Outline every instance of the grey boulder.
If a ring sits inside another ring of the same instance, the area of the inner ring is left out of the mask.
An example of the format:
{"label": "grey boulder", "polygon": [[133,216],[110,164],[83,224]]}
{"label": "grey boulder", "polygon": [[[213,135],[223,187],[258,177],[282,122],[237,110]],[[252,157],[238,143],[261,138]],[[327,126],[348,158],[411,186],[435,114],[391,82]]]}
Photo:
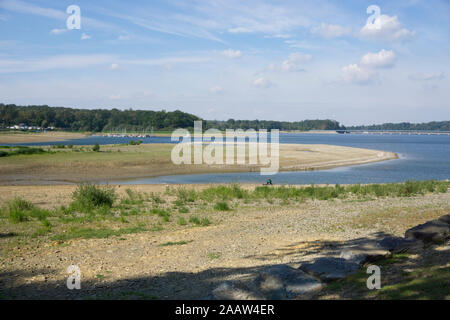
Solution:
{"label": "grey boulder", "polygon": [[317,259],[311,263],[305,263],[300,266],[301,270],[309,274],[317,277],[326,282],[328,282],[344,278],[349,275],[356,273],[360,268],[360,264],[351,260],[347,260],[343,258],[324,257]]}
{"label": "grey boulder", "polygon": [[379,242],[380,247],[381,247],[391,252],[399,253],[408,251],[416,245],[417,245],[417,241],[414,239],[407,239],[399,237],[387,237],[385,238]]}
{"label": "grey boulder", "polygon": [[424,242],[428,242],[441,243],[445,241],[450,235],[450,225],[440,220],[433,220],[417,226],[410,229],[405,232],[405,239],[413,239],[420,240]]}
{"label": "grey boulder", "polygon": [[343,249],[339,257],[349,261],[355,262],[360,265],[364,265],[365,263],[369,263],[374,262],[381,259],[390,257],[392,255],[390,251],[382,247],[375,241],[370,240],[370,241],[360,243],[354,246],[350,246]]}
{"label": "grey boulder", "polygon": [[271,300],[290,299],[303,295],[312,294],[323,287],[322,283],[313,277],[300,270],[292,268],[286,265],[278,265],[266,268],[261,271],[255,281],[258,289],[266,298]]}
{"label": "grey boulder", "polygon": [[450,214],[446,214],[448,215],[445,215],[439,218],[438,221],[445,223],[449,225],[450,225]]}
{"label": "grey boulder", "polygon": [[264,298],[258,294],[253,292],[245,286],[239,283],[235,282],[228,281],[221,284],[215,289],[211,293],[207,298],[209,300],[261,300]]}

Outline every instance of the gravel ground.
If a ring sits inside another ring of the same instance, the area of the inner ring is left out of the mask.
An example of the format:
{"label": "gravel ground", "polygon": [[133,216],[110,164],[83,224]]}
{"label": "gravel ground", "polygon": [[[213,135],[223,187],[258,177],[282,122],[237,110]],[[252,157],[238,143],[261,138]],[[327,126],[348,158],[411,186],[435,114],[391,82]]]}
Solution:
{"label": "gravel ground", "polygon": [[[7,251],[3,250],[0,262],[0,298],[55,298],[59,299],[112,298],[201,299],[220,283],[228,279],[243,279],[263,266],[278,264],[295,264],[312,259],[326,250],[348,240],[382,234],[403,235],[406,229],[450,212],[450,193],[403,198],[387,198],[362,202],[346,200],[322,201],[309,201],[297,204],[242,207],[226,213],[215,213],[212,226],[180,228],[155,232],[146,232],[104,239],[74,240],[61,244],[54,242],[39,242],[23,247],[17,246]],[[71,265],[79,265],[82,275],[82,290],[70,290],[66,289],[67,269]],[[187,241],[184,245],[160,246],[166,242]]]}

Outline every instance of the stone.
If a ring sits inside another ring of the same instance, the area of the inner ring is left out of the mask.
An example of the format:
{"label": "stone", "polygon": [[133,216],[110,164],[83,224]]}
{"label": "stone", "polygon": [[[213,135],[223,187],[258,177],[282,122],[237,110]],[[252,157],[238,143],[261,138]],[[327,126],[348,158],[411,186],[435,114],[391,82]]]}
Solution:
{"label": "stone", "polygon": [[448,214],[443,216],[439,218],[438,217],[438,221],[445,223],[450,225],[450,214]]}
{"label": "stone", "polygon": [[413,239],[420,240],[424,242],[428,242],[441,243],[445,241],[450,235],[450,225],[439,220],[433,220],[417,226],[410,229],[405,232],[405,239]]}
{"label": "stone", "polygon": [[291,299],[303,295],[310,294],[319,290],[323,287],[323,284],[315,278],[309,275],[301,270],[292,268],[286,265],[276,265],[263,269],[259,274],[255,281],[258,289],[267,299],[272,300]]}
{"label": "stone", "polygon": [[354,262],[360,265],[364,265],[366,263],[374,262],[381,259],[390,257],[392,255],[390,251],[380,246],[374,241],[368,241],[365,243],[360,243],[354,246],[350,246],[343,249],[340,255],[340,258],[350,261]]}
{"label": "stone", "polygon": [[303,263],[300,267],[301,270],[311,275],[315,276],[319,278],[324,282],[328,282],[344,278],[349,275],[356,273],[360,268],[360,264],[355,262],[351,260],[347,260],[342,258],[328,257],[323,257],[317,259],[311,263]]}
{"label": "stone", "polygon": [[416,245],[417,245],[417,241],[413,239],[407,239],[399,237],[387,237],[385,238],[379,242],[380,247],[381,247],[392,252],[398,253],[407,251]]}
{"label": "stone", "polygon": [[247,288],[241,284],[228,281],[221,284],[215,289],[211,293],[207,298],[209,300],[263,300],[263,297],[260,295],[251,291]]}

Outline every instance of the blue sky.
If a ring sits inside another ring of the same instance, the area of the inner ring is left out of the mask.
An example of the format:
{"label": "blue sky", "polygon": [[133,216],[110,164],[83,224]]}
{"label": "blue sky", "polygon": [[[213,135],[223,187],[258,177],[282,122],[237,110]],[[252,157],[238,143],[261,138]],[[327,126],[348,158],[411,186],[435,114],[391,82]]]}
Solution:
{"label": "blue sky", "polygon": [[[245,119],[296,120],[324,118],[335,119],[346,125],[409,121],[414,122],[450,120],[450,0],[343,1],[259,0],[235,0],[97,1],[32,1],[0,0],[0,102],[20,104],[39,104],[83,108],[179,109],[209,119]],[[66,10],[72,4],[81,8],[81,29],[68,30],[65,23],[69,15]],[[366,11],[370,5],[379,6],[380,14],[370,19]]]}

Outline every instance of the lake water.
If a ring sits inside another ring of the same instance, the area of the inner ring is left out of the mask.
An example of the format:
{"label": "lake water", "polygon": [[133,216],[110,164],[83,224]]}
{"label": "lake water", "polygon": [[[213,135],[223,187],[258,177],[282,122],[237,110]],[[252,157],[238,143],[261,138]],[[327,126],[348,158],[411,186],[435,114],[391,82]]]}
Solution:
{"label": "lake water", "polygon": [[[343,135],[333,134],[280,134],[280,143],[299,144],[326,144],[374,149],[398,153],[400,159],[370,164],[339,168],[328,170],[301,172],[283,172],[271,177],[275,184],[337,184],[400,182],[411,180],[423,180],[434,179],[439,180],[450,179],[450,135],[378,135],[356,134]],[[251,183],[264,183],[266,178],[258,173],[230,173],[228,174],[204,174],[169,176],[137,179],[126,181],[107,181],[111,183],[132,184],[169,184],[228,183],[232,182]],[[36,145],[69,144],[78,145],[111,144],[126,143],[137,138],[87,137],[88,138],[51,143],[34,143],[22,145]],[[170,143],[170,137],[154,137],[141,139],[145,143]]]}

